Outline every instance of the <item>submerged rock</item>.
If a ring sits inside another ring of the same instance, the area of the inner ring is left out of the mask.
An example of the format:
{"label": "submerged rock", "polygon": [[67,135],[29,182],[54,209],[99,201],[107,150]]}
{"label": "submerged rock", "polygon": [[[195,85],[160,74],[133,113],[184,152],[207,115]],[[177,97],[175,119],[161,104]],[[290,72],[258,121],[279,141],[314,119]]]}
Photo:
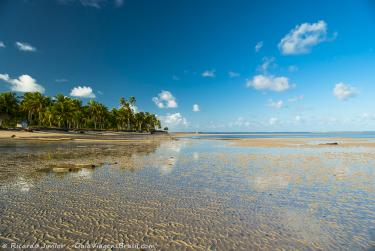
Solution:
{"label": "submerged rock", "polygon": [[52,171],[58,173],[69,172],[70,171],[69,168],[60,167],[59,167],[52,168]]}
{"label": "submerged rock", "polygon": [[58,173],[73,172],[77,172],[83,169],[92,169],[97,167],[99,165],[93,164],[83,164],[79,163],[77,164],[60,164],[52,165],[46,168],[41,169],[38,171],[45,172],[53,172]]}
{"label": "submerged rock", "polygon": [[338,145],[338,142],[330,142],[326,143],[322,143],[318,145]]}
{"label": "submerged rock", "polygon": [[94,168],[98,165],[92,164],[73,164],[74,167],[79,168]]}

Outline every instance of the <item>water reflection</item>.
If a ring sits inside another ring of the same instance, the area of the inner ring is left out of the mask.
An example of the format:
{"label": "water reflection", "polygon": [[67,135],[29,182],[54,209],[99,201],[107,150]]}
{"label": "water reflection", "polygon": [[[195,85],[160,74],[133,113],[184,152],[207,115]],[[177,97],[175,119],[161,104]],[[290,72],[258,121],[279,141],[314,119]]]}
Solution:
{"label": "water reflection", "polygon": [[[276,149],[231,148],[219,141],[202,141],[192,144],[190,140],[150,142],[146,144],[57,144],[45,151],[9,151],[1,153],[0,170],[0,222],[5,222],[7,227],[0,226],[0,237],[14,238],[29,243],[44,241],[48,232],[48,241],[62,243],[77,239],[100,243],[105,235],[109,242],[125,241],[131,243],[157,243],[161,250],[210,250],[274,250],[278,248],[290,250],[365,250],[370,248],[373,242],[375,218],[375,188],[374,157],[372,153],[346,149],[341,152],[334,148],[320,149],[316,152],[303,149],[288,149],[282,152]],[[69,168],[63,172],[56,172],[65,167]],[[34,231],[25,233],[25,229]]]}
{"label": "water reflection", "polygon": [[195,160],[199,160],[199,153],[198,152],[194,152],[193,155],[193,159]]}
{"label": "water reflection", "polygon": [[94,171],[93,169],[84,168],[80,169],[78,172],[74,172],[70,175],[73,175],[71,176],[80,180],[91,180],[93,175]]}
{"label": "water reflection", "polygon": [[288,187],[289,183],[290,177],[284,175],[270,174],[272,176],[260,176],[250,177],[250,183],[253,189],[259,191],[266,191],[276,189],[284,189]]}
{"label": "water reflection", "polygon": [[45,175],[43,174],[39,175],[34,173],[29,173],[21,172],[23,173],[19,173],[5,174],[1,173],[0,187],[0,191],[17,191],[25,194],[31,191],[40,180],[42,180]]}
{"label": "water reflection", "polygon": [[[27,141],[10,141],[0,140],[0,187],[10,184],[24,192],[29,191],[35,181],[40,179],[47,173],[58,173],[61,175],[68,174],[75,178],[84,179],[92,179],[93,171],[93,167],[99,167],[105,164],[116,165],[126,169],[133,169],[135,164],[131,161],[133,156],[146,156],[156,151],[160,145],[160,141],[133,143],[101,144],[66,142],[49,142]],[[170,146],[173,152],[179,152],[179,147],[172,144]],[[169,161],[168,164],[172,163],[174,165],[173,161]]]}
{"label": "water reflection", "polygon": [[155,167],[160,170],[159,171],[161,175],[168,175],[172,173],[174,168],[178,162],[179,160],[182,149],[185,147],[186,142],[184,141],[179,140],[176,140],[172,141],[168,141],[162,142],[160,146],[156,152],[151,155],[147,156],[147,159],[145,158],[142,160],[146,163],[142,164],[145,166],[148,162],[149,163],[154,167]]}
{"label": "water reflection", "polygon": [[18,177],[14,185],[15,188],[20,190],[22,192],[29,192],[30,190],[34,185],[32,183],[21,176],[19,177]]}

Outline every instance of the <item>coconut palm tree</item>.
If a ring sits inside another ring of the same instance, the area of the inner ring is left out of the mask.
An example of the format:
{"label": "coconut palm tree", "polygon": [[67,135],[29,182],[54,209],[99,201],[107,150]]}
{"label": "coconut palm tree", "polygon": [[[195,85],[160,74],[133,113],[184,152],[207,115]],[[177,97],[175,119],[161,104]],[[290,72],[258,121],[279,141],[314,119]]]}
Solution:
{"label": "coconut palm tree", "polygon": [[19,109],[19,102],[17,97],[15,93],[9,92],[5,92],[7,93],[1,93],[0,96],[0,129],[4,124],[6,125],[10,125],[19,115],[18,111]]}
{"label": "coconut palm tree", "polygon": [[151,131],[160,128],[160,122],[155,115],[147,112],[135,112],[134,108],[136,101],[135,97],[129,97],[128,101],[124,98],[120,98],[120,109],[113,108],[110,112],[106,106],[91,99],[87,105],[82,105],[82,101],[70,98],[63,95],[59,94],[52,98],[47,97],[35,92],[36,93],[25,93],[19,103],[18,98],[14,93],[4,93],[0,94],[0,127],[6,125],[17,122],[21,115],[27,118],[29,125],[33,125],[71,129],[87,128],[102,129],[131,130],[146,131]]}
{"label": "coconut palm tree", "polygon": [[41,125],[43,113],[48,105],[50,105],[51,101],[49,97],[44,97],[41,93],[37,92],[32,92],[28,93],[25,93],[21,102],[21,111],[28,113],[27,117],[29,125],[32,125],[34,121],[37,125]]}
{"label": "coconut palm tree", "polygon": [[136,103],[136,98],[134,96],[130,96],[129,98],[129,102],[130,106],[134,107]]}
{"label": "coconut palm tree", "polygon": [[43,120],[43,124],[50,127],[53,127],[54,124],[52,123],[56,120],[55,119],[53,111],[53,106],[48,106],[45,111],[44,113]]}
{"label": "coconut palm tree", "polygon": [[55,98],[55,102],[53,104],[52,110],[53,114],[57,121],[58,127],[67,129],[71,128],[71,126],[73,118],[74,111],[72,103],[72,99],[61,94],[57,94]]}
{"label": "coconut palm tree", "polygon": [[127,102],[126,99],[122,97],[120,100],[120,116],[122,116],[123,120],[123,128],[127,130],[131,130],[134,129],[133,123],[134,117],[134,109],[136,101],[135,97],[131,96]]}
{"label": "coconut palm tree", "polygon": [[136,113],[134,117],[136,118],[134,118],[135,124],[135,129],[138,131],[142,131],[142,127],[145,121],[145,113],[143,112],[139,112],[137,113]]}
{"label": "coconut palm tree", "polygon": [[104,129],[107,123],[106,124],[108,116],[108,111],[107,107],[100,103],[98,103],[97,108],[99,121],[100,125],[100,129]]}
{"label": "coconut palm tree", "polygon": [[88,109],[89,115],[92,120],[94,124],[94,128],[97,129],[97,128],[98,122],[102,130],[104,127],[106,117],[107,119],[108,110],[104,105],[93,100],[90,100],[88,104]]}

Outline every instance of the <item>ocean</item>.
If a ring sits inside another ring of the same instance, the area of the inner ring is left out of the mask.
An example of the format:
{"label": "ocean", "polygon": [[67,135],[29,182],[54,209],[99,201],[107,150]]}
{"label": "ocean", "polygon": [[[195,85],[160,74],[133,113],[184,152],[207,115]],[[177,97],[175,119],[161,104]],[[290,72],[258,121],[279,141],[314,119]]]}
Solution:
{"label": "ocean", "polygon": [[188,138],[199,139],[225,139],[248,138],[375,138],[375,132],[371,131],[367,132],[200,132],[193,136],[188,136]]}

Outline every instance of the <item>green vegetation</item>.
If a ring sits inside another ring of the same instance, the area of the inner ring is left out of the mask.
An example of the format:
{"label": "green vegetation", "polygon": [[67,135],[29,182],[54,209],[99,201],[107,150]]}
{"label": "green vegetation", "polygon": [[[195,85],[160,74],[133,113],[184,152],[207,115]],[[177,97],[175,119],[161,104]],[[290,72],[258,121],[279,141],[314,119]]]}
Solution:
{"label": "green vegetation", "polygon": [[81,100],[70,98],[63,95],[59,94],[52,98],[43,95],[37,92],[31,93],[26,93],[20,97],[11,92],[0,93],[0,128],[4,128],[15,127],[17,123],[26,122],[31,127],[42,127],[68,129],[72,130],[87,129],[139,131],[151,131],[162,128],[160,122],[155,115],[148,112],[135,112],[133,108],[136,102],[136,98],[130,97],[127,101],[124,97],[120,99],[120,109],[113,108],[111,111],[104,105],[91,99],[86,106],[82,104]]}

